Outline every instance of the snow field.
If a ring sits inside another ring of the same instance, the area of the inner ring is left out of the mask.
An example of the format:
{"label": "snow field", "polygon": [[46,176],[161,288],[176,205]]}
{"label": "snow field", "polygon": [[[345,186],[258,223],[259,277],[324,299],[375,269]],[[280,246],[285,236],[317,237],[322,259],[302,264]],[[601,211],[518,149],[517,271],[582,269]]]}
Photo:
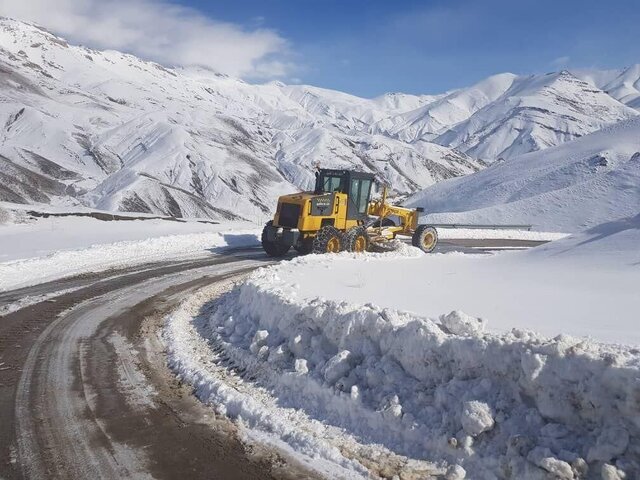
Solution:
{"label": "snow field", "polygon": [[[289,266],[313,261],[318,272],[324,268],[315,256],[257,270],[248,279],[221,298],[208,318],[208,324],[193,335],[214,345],[218,355],[231,359],[236,370],[251,372],[249,382],[264,390],[279,407],[291,408],[319,422],[343,429],[363,444],[379,444],[408,459],[434,462],[452,478],[464,478],[464,471],[474,473],[468,478],[615,478],[614,473],[636,479],[640,471],[640,355],[636,348],[610,345],[564,335],[551,338],[520,328],[504,333],[486,333],[486,322],[457,311],[431,318],[371,304],[354,304],[322,298],[301,298],[287,277]],[[251,399],[226,398],[207,393],[215,390],[201,374],[203,367],[196,362],[175,368],[194,380],[201,394],[233,418],[251,413],[250,427],[299,449],[298,437],[292,434],[298,417],[271,418],[260,405],[248,406]],[[187,347],[194,339],[173,345],[172,358],[191,358]],[[181,329],[169,322],[170,337]],[[384,259],[384,255],[370,255],[370,261]],[[406,253],[420,256],[408,247]]]}
{"label": "snow field", "polygon": [[112,221],[101,221],[90,218],[63,217],[42,219],[32,223],[0,226],[0,260],[7,260],[0,263],[0,291],[13,289],[88,272],[96,272],[155,261],[183,259],[212,255],[220,248],[258,245],[258,229],[249,223],[203,224],[195,222],[181,223],[162,220]]}

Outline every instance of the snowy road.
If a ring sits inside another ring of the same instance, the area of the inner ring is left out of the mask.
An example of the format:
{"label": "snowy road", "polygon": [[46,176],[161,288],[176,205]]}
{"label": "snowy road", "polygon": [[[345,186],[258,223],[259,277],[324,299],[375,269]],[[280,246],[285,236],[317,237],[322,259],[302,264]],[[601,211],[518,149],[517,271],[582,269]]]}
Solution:
{"label": "snowy road", "polygon": [[[203,258],[148,264],[67,278],[0,293],[0,425],[0,478],[179,478],[188,470],[191,478],[210,478],[216,472],[224,478],[313,478],[299,463],[273,447],[253,445],[248,449],[238,437],[234,424],[197,401],[190,388],[177,381],[166,366],[165,347],[160,338],[161,322],[188,295],[203,287],[223,283],[270,263],[258,248],[245,248]],[[514,246],[509,241],[492,246],[493,249]]]}
{"label": "snowy road", "polygon": [[214,473],[224,478],[302,478],[311,476],[277,453],[252,446],[250,453],[236,436],[234,426],[225,419],[216,418],[190,395],[190,390],[180,384],[166,368],[158,332],[163,315],[186,295],[197,288],[243,274],[265,264],[266,260],[256,249],[191,261],[146,265],[121,271],[76,278],[5,293],[0,296],[0,307],[17,297],[43,295],[46,299],[3,316],[0,326],[0,478],[182,478],[187,470],[192,478],[211,478]]}

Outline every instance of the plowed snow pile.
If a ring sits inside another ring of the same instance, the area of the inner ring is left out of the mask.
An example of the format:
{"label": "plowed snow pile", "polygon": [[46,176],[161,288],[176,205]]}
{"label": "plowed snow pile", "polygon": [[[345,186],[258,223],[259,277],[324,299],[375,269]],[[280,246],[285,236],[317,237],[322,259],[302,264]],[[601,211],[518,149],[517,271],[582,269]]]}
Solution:
{"label": "plowed snow pile", "polygon": [[[170,320],[167,337],[173,367],[197,386],[197,394],[231,417],[240,418],[249,427],[286,444],[306,456],[339,463],[337,451],[319,447],[326,438],[319,426],[314,441],[301,442],[301,417],[319,421],[319,425],[337,427],[367,448],[378,448],[417,460],[432,462],[432,473],[454,478],[497,478],[530,479],[563,478],[638,478],[640,470],[640,352],[636,348],[563,335],[552,338],[526,329],[488,333],[487,322],[457,310],[429,317],[391,308],[300,295],[301,289],[327,282],[343,282],[333,268],[344,261],[352,266],[352,281],[362,283],[371,277],[357,278],[362,265],[379,266],[379,282],[385,285],[384,269],[391,263],[389,255],[370,254],[363,258],[344,254],[332,256],[310,256],[257,271],[211,306],[211,313],[204,313],[194,325],[209,347],[195,350],[188,336]],[[201,360],[209,355],[214,363],[230,362],[243,379],[273,399],[273,405],[265,406],[204,374]],[[548,248],[542,256],[546,258],[568,248],[573,266],[579,265],[576,245],[598,236],[592,231],[580,239],[561,240],[559,249]],[[413,279],[409,266],[425,256],[409,248],[404,258],[394,257],[392,262],[408,268],[404,286]],[[610,240],[622,232],[624,239],[637,241],[638,234],[608,229]],[[353,466],[358,457],[340,463],[357,477],[364,470]],[[294,284],[289,276],[298,269],[304,273],[301,285]],[[533,262],[532,252],[516,253],[518,261]],[[434,293],[424,288],[421,301],[428,302]],[[456,259],[462,255],[451,254],[440,257]],[[389,281],[387,289],[402,289]],[[500,260],[502,254],[482,261]],[[350,298],[346,287],[342,298]]]}

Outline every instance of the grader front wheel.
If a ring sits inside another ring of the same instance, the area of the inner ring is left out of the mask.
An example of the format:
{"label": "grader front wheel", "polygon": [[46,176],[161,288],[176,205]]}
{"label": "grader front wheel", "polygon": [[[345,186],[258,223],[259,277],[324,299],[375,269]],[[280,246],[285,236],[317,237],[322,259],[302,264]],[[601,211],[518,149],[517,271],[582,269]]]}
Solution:
{"label": "grader front wheel", "polygon": [[435,248],[438,240],[437,230],[433,227],[426,225],[419,225],[415,231],[412,237],[412,242],[413,246],[420,248],[423,252],[428,253],[432,252]]}
{"label": "grader front wheel", "polygon": [[359,253],[368,250],[369,244],[369,237],[366,228],[362,226],[358,226],[350,229],[345,232],[344,237],[344,247],[346,251]]}
{"label": "grader front wheel", "polygon": [[325,226],[319,230],[316,236],[314,237],[312,245],[312,253],[318,254],[329,253],[338,253],[344,249],[342,234],[339,230],[332,226]]}

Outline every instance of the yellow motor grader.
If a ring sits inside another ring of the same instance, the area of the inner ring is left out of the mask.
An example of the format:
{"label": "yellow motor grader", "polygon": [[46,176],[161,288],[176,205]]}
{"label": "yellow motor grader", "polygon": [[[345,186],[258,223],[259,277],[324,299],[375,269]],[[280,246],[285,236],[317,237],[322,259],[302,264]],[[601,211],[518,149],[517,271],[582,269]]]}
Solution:
{"label": "yellow motor grader", "polygon": [[413,245],[428,253],[435,248],[437,241],[437,230],[429,225],[418,225],[418,215],[421,209],[411,209],[390,205],[387,201],[387,189],[383,187],[382,198],[371,201],[371,194],[375,178],[373,174],[349,170],[318,169],[314,191],[285,195],[279,198],[274,219],[266,224],[262,233],[262,245],[268,256],[277,257],[285,255],[292,247],[301,254],[314,253],[336,253],[342,251],[358,252],[391,250],[397,247],[396,236],[411,236]]}

